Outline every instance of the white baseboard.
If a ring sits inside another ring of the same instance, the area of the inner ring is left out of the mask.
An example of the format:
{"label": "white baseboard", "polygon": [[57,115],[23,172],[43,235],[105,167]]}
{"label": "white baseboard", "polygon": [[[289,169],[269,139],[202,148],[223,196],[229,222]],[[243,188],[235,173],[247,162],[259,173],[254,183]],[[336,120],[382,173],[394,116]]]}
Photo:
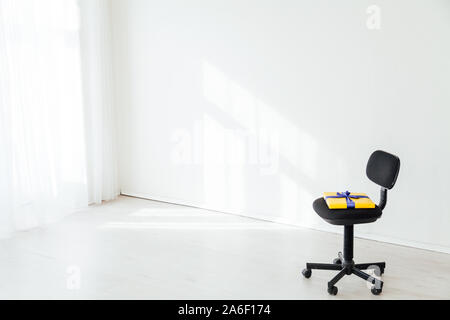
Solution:
{"label": "white baseboard", "polygon": [[[335,229],[326,225],[323,227],[315,227],[293,222],[289,220],[281,218],[272,218],[256,216],[237,212],[229,212],[228,210],[217,208],[211,208],[203,204],[191,202],[183,199],[179,199],[157,195],[152,195],[141,193],[124,191],[120,192],[123,196],[127,196],[168,203],[192,207],[228,214],[242,216],[254,219],[278,223],[327,232],[342,234],[342,231],[338,231]],[[378,235],[370,233],[358,233],[357,238],[371,240],[404,246],[450,254],[450,248],[445,246],[402,239],[393,237]]]}

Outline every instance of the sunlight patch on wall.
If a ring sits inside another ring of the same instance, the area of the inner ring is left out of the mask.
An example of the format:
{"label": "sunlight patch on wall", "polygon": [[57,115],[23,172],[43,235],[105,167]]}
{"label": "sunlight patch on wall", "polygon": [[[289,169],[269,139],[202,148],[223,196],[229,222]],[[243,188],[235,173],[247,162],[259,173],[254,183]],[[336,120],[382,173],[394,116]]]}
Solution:
{"label": "sunlight patch on wall", "polygon": [[[240,194],[242,200],[236,201],[242,204],[247,198],[244,193],[238,192],[248,179],[255,179],[248,174],[251,167],[259,168],[259,179],[270,176],[277,176],[281,187],[279,203],[281,212],[275,215],[295,215],[298,210],[299,185],[305,183],[298,178],[307,179],[309,185],[317,176],[317,160],[319,149],[317,141],[309,134],[303,131],[285,116],[281,115],[277,109],[269,105],[232,80],[222,71],[208,61],[203,61],[203,68],[204,85],[203,90],[204,96],[207,101],[219,109],[219,113],[215,112],[204,116],[205,154],[204,162],[205,170],[205,194],[211,194],[209,186],[215,183],[216,192],[223,192],[222,196],[217,194],[211,204],[223,206]],[[230,176],[229,169],[229,155],[235,155],[235,151],[226,148],[227,143],[223,143],[226,131],[240,131],[240,139],[235,137],[232,144],[238,147],[238,155],[245,158],[234,164],[234,170],[232,174],[232,181],[225,182],[225,176]],[[217,165],[219,158],[223,158],[222,165]],[[224,201],[231,192],[234,194],[230,199]],[[214,168],[210,161],[216,164]],[[222,184],[222,188],[216,187]]]}

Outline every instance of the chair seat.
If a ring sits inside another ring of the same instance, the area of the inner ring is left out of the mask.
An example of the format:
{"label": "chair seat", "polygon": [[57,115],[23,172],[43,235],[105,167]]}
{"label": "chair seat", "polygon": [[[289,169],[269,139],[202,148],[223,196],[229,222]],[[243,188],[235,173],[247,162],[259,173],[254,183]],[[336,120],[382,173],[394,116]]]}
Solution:
{"label": "chair seat", "polygon": [[376,221],[382,214],[382,210],[377,206],[372,209],[329,209],[326,202],[323,197],[314,201],[313,208],[319,216],[329,223],[336,225],[349,225],[366,223],[370,223]]}

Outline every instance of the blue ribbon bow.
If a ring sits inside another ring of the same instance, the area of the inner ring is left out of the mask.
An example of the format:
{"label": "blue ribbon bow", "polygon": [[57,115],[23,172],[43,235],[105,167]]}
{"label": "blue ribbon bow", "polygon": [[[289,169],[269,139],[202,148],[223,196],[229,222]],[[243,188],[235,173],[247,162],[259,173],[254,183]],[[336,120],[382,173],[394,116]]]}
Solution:
{"label": "blue ribbon bow", "polygon": [[350,209],[355,208],[355,202],[350,199],[354,198],[353,199],[365,198],[369,198],[370,197],[366,196],[350,195],[352,194],[348,191],[344,192],[341,193],[338,191],[336,196],[326,196],[325,199],[332,198],[346,198],[347,208]]}

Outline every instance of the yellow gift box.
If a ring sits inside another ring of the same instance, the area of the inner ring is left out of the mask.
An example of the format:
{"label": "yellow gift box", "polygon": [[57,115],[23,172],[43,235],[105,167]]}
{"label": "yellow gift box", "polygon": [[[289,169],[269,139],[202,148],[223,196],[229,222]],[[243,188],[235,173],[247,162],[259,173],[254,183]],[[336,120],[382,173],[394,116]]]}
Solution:
{"label": "yellow gift box", "polygon": [[348,191],[340,193],[341,192],[324,192],[324,198],[327,204],[329,209],[371,209],[375,208],[375,203],[364,193],[351,193]]}

